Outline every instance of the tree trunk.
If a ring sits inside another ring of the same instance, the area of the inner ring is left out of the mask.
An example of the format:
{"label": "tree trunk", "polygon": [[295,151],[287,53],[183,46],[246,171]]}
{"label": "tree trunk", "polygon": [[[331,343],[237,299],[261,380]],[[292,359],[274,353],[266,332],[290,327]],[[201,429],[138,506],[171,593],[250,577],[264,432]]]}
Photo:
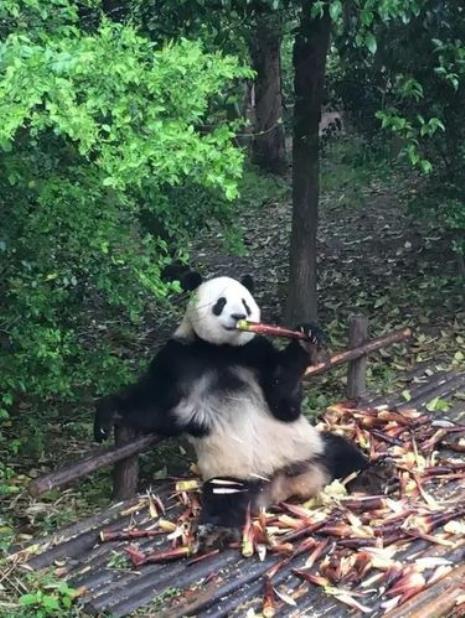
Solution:
{"label": "tree trunk", "polygon": [[315,0],[302,0],[302,8],[299,29],[295,38],[293,54],[295,102],[293,136],[293,207],[290,258],[289,291],[286,312],[286,321],[292,325],[299,322],[317,319],[317,302],[316,243],[318,219],[319,185],[319,126],[323,94],[325,67],[330,35],[330,18],[327,10],[322,17],[311,18],[310,13]]}
{"label": "tree trunk", "polygon": [[274,15],[258,17],[249,42],[249,46],[253,68],[256,72],[255,81],[255,118],[254,131],[255,135],[252,148],[252,160],[265,171],[278,174],[284,174],[287,169],[284,128],[282,122],[281,64],[280,53],[282,34],[282,26],[280,18]]}

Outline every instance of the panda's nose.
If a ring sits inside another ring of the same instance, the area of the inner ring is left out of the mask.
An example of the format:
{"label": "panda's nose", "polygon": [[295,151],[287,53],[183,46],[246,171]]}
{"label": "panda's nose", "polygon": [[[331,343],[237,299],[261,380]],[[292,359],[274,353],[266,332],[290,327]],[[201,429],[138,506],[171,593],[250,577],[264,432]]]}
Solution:
{"label": "panda's nose", "polygon": [[247,317],[245,313],[233,313],[232,315],[231,313],[231,318],[232,318],[237,321],[245,319]]}

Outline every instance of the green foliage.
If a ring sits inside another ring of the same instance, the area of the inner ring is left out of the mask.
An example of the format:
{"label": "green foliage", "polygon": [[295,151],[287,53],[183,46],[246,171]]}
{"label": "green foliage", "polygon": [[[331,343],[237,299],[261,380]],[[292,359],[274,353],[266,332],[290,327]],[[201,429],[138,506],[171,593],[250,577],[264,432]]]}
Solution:
{"label": "green foliage", "polygon": [[244,156],[232,143],[235,126],[212,110],[210,101],[238,78],[250,77],[250,71],[240,66],[234,57],[204,52],[200,42],[181,40],[158,49],[129,25],[119,25],[106,20],[92,33],[81,30],[73,3],[61,0],[46,4],[31,0],[9,0],[0,7],[0,22],[9,24],[9,33],[0,44],[0,200],[1,303],[0,310],[0,415],[25,398],[74,397],[84,389],[101,391],[119,386],[131,370],[124,353],[131,335],[130,324],[139,323],[152,300],[162,302],[170,288],[162,282],[160,272],[170,260],[171,246],[141,225],[142,213],[149,212],[159,219],[170,235],[178,238],[181,254],[197,228],[210,218],[231,218]]}
{"label": "green foliage", "polygon": [[159,595],[157,597],[152,604],[154,611],[161,611],[165,609],[168,602],[172,599],[181,594],[181,590],[173,586],[166,589]]}
{"label": "green foliage", "polygon": [[107,563],[107,567],[121,570],[125,570],[130,568],[130,564],[127,555],[113,550],[111,553],[111,556]]}
{"label": "green foliage", "polygon": [[334,198],[337,202],[337,207],[362,208],[366,207],[367,197],[363,189],[370,182],[387,181],[387,177],[392,176],[392,168],[387,165],[388,155],[386,148],[376,148],[362,135],[343,136],[327,145],[324,151],[321,164],[321,178],[320,182],[322,191],[334,193]]}
{"label": "green foliage", "polygon": [[[129,0],[125,3],[124,18],[134,20],[154,41],[166,41],[175,40],[183,36],[190,38],[200,38],[209,50],[221,50],[226,53],[231,53],[244,59],[248,58],[248,53],[244,35],[248,29],[250,16],[253,11],[253,3],[231,2],[221,1],[221,10],[212,10],[212,2],[201,0],[191,0],[187,2],[173,2],[169,0]],[[220,8],[216,4],[215,9]]]}
{"label": "green foliage", "polygon": [[[413,167],[417,167],[425,174],[429,174],[432,170],[432,164],[422,154],[420,146],[420,139],[426,136],[430,137],[434,135],[437,130],[445,131],[444,125],[438,117],[431,117],[426,121],[420,113],[414,119],[410,120],[404,116],[399,114],[395,108],[388,108],[378,111],[375,115],[381,122],[381,128],[387,129],[400,136],[404,144],[403,151],[407,156],[409,161]],[[412,91],[409,96],[418,101],[423,95],[421,86],[417,83],[418,88]],[[408,80],[413,82],[416,80]]]}
{"label": "green foliage", "polygon": [[74,599],[76,595],[76,591],[68,586],[64,581],[58,582],[47,580],[35,582],[34,589],[30,592],[19,597],[19,604],[24,610],[23,617],[32,616],[35,618],[48,618],[69,615]]}
{"label": "green foliage", "polygon": [[280,202],[287,200],[290,196],[290,190],[288,182],[281,177],[274,175],[265,175],[256,167],[249,165],[245,170],[239,186],[241,209],[248,211],[262,207],[266,204]]}

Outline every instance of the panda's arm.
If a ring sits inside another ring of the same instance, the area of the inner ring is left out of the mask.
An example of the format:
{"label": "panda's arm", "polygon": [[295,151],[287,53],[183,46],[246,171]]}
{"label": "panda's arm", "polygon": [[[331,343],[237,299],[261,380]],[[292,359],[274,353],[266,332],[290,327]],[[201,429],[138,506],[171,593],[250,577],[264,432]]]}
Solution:
{"label": "panda's arm", "polygon": [[[267,402],[271,412],[277,419],[289,422],[296,420],[301,414],[302,391],[301,382],[307,367],[315,362],[312,345],[306,345],[305,349],[302,344],[294,340],[283,350],[279,350],[268,341],[263,338],[256,337],[250,345],[254,347],[254,352],[251,356],[259,373],[261,385]],[[313,325],[306,325],[302,327],[307,331],[316,333],[317,339],[313,345],[318,347],[325,337],[318,328]]]}
{"label": "panda's arm", "polygon": [[262,381],[267,402],[273,415],[281,421],[294,421],[300,416],[302,396],[301,380],[310,362],[308,354],[297,341],[292,341],[286,348],[280,351],[275,349],[275,353],[270,371],[263,376]]}
{"label": "panda's arm", "polygon": [[202,433],[203,427],[186,425],[174,414],[173,410],[182,398],[181,385],[185,376],[186,359],[189,355],[187,348],[181,343],[171,339],[159,352],[152,361],[146,373],[135,383],[110,396],[104,398],[97,405],[94,423],[94,437],[96,441],[100,442],[108,437],[114,423],[127,425],[143,433],[155,432],[165,436],[171,436],[178,435],[188,429],[191,434]]}

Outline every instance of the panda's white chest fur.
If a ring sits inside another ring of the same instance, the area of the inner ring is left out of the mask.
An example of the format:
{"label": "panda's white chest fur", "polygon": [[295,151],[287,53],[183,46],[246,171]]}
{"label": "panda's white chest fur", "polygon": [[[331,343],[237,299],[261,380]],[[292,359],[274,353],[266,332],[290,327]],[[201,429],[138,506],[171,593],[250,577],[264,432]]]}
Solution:
{"label": "panda's white chest fur", "polygon": [[242,478],[252,478],[257,475],[267,477],[287,465],[305,460],[318,455],[323,451],[322,439],[316,429],[302,416],[294,422],[287,423],[275,419],[270,412],[261,390],[252,371],[240,367],[228,369],[243,383],[245,387],[227,392],[214,388],[217,377],[213,371],[204,373],[189,390],[175,410],[176,416],[184,421],[194,421],[210,428],[207,436],[200,438],[189,437],[196,451],[200,473],[204,479],[220,476],[230,476]]}

